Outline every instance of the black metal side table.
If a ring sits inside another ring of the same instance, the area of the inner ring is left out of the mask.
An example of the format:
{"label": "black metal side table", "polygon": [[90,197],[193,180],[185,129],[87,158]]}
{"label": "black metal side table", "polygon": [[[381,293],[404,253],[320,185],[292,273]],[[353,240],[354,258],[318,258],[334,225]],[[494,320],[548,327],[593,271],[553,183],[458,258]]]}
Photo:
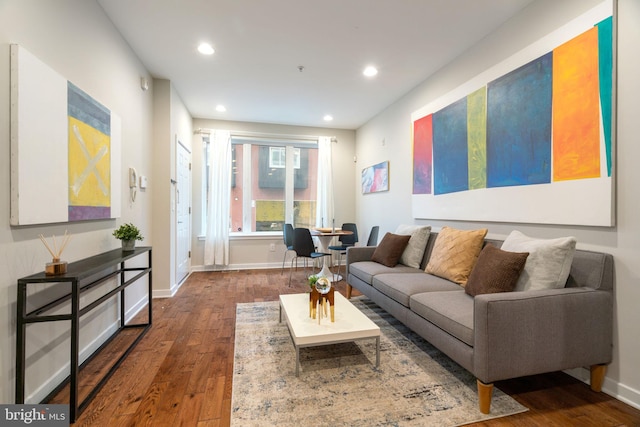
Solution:
{"label": "black metal side table", "polygon": [[[40,322],[71,321],[70,335],[70,374],[43,402],[47,401],[65,385],[70,383],[70,421],[74,422],[88,404],[150,328],[152,324],[152,247],[137,247],[133,251],[113,250],[68,264],[66,273],[58,275],[47,275],[42,272],[19,279],[17,285],[16,377],[15,392],[15,403],[24,403],[26,366],[26,333],[28,324]],[[119,326],[116,332],[81,364],[79,358],[80,318],[116,295],[120,295]],[[78,377],[80,370],[114,338],[122,331],[131,328],[139,328],[140,332],[115,363],[96,384],[84,400],[79,401],[78,388]],[[125,289],[148,274],[148,323],[131,324],[125,322]],[[36,308],[27,311],[28,285],[36,283],[51,283],[51,289],[56,289],[56,283],[70,285],[70,291],[52,292],[52,296]],[[90,302],[81,306],[80,296],[91,289],[100,289],[100,285],[119,275],[118,285],[114,288],[110,287]],[[124,262],[147,253],[147,267],[137,267],[127,268]],[[70,313],[52,314],[53,309],[70,301]]]}

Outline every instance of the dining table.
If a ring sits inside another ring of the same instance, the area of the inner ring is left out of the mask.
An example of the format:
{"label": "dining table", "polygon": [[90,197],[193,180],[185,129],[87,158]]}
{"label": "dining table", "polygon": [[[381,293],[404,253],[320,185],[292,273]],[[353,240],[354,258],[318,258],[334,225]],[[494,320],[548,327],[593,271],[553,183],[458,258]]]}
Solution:
{"label": "dining table", "polygon": [[[311,235],[316,238],[319,244],[318,248],[318,252],[326,253],[330,253],[329,248],[334,237],[339,236],[351,235],[354,233],[351,231],[328,227],[329,228],[318,228],[310,229]],[[330,269],[331,262],[328,263],[323,260],[323,264],[322,268],[318,274],[318,276],[323,276],[328,278],[333,281],[337,281],[341,280],[341,277],[334,277],[334,276]]]}

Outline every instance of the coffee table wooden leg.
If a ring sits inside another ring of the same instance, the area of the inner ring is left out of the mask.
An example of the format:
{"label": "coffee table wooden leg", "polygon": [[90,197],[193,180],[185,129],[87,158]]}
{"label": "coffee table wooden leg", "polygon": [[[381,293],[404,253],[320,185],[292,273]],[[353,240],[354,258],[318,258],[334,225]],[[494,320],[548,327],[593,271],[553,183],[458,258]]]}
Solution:
{"label": "coffee table wooden leg", "polygon": [[296,344],[295,348],[296,352],[296,371],[295,369],[296,377],[300,376],[299,375],[300,359],[300,353],[299,348]]}
{"label": "coffee table wooden leg", "polygon": [[376,367],[379,367],[380,365],[380,336],[376,337]]}

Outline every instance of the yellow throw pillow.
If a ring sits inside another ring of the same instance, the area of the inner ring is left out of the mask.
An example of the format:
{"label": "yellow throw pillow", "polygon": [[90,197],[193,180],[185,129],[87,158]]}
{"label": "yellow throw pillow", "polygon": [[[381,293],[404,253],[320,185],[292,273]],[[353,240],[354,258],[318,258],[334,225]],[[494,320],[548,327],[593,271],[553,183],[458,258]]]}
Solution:
{"label": "yellow throw pillow", "polygon": [[487,229],[469,230],[460,230],[444,226],[441,230],[438,235],[426,268],[426,272],[449,280],[465,286],[468,279],[469,275],[475,264],[479,254],[482,249],[485,237],[488,231]]}

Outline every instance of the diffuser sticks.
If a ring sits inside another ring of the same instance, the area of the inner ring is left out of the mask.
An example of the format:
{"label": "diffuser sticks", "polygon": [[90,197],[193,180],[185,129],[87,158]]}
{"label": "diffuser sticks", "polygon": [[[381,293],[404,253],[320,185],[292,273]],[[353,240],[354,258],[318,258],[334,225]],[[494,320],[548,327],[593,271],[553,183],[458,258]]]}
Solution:
{"label": "diffuser sticks", "polygon": [[53,250],[42,233],[38,236],[53,258],[51,263],[46,263],[45,274],[47,275],[66,274],[67,262],[60,260],[62,253],[71,239],[71,235],[66,230],[59,248],[55,235],[52,235],[52,242]]}

